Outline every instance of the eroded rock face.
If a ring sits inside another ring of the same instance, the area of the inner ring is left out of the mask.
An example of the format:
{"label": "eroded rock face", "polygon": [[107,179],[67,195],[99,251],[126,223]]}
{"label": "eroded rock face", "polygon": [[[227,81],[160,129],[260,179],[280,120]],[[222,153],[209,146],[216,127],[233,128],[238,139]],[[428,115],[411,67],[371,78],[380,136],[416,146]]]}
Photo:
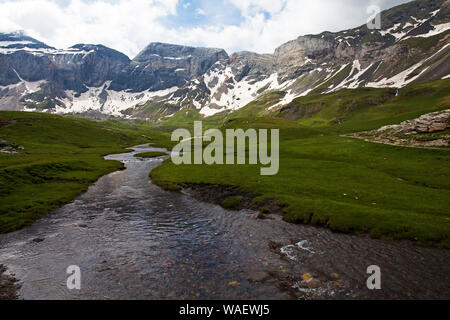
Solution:
{"label": "eroded rock face", "polygon": [[161,67],[171,68],[175,67],[184,68],[189,72],[192,77],[198,76],[203,74],[215,63],[220,60],[224,60],[228,59],[228,55],[223,49],[211,48],[200,48],[176,45],[161,43],[151,43],[132,61],[139,64],[155,64],[156,67]]}
{"label": "eroded rock face", "polygon": [[263,79],[275,71],[275,66],[272,54],[259,54],[246,51],[234,53],[230,58],[230,65],[236,80],[239,82],[245,77],[249,76],[254,80],[259,81]]}
{"label": "eroded rock face", "polygon": [[376,130],[354,134],[350,136],[376,142],[388,144],[411,146],[434,147],[450,147],[450,109],[436,112],[423,115],[416,119],[405,121],[397,125],[386,126]]}
{"label": "eroded rock face", "polygon": [[98,86],[109,80],[116,80],[120,71],[130,63],[130,59],[125,55],[119,52],[101,45],[91,45],[79,44],[65,50],[58,50],[48,46],[36,40],[19,33],[2,35],[4,40],[0,39],[0,44],[4,44],[0,49],[0,66],[5,69],[6,77],[3,72],[0,77],[0,86],[6,86],[24,81],[29,82],[45,81],[58,84],[65,89],[83,92],[86,86]]}
{"label": "eroded rock face", "polygon": [[173,87],[181,87],[188,81],[203,74],[217,62],[221,60],[228,60],[228,55],[223,49],[205,48],[199,48],[159,43],[151,43],[122,71],[119,79],[109,87],[114,90],[125,90],[130,89],[137,92],[149,89],[155,91],[162,90]]}
{"label": "eroded rock face", "polygon": [[404,134],[409,135],[421,133],[433,133],[443,131],[450,128],[450,109],[447,110],[435,112],[423,115],[417,119],[405,121],[398,125],[385,126],[377,130],[379,133],[385,132],[389,132],[393,134]]}
{"label": "eroded rock face", "polygon": [[298,38],[283,45],[276,49],[274,55],[274,60],[277,67],[281,74],[289,72],[294,67],[304,66],[306,63],[315,59],[325,59],[327,56],[332,55],[334,50],[337,46],[333,42],[335,41],[328,41],[320,37],[306,36]]}
{"label": "eroded rock face", "polygon": [[114,90],[130,90],[137,92],[149,89],[155,90],[161,90],[176,86],[181,86],[188,81],[204,73],[215,63],[220,60],[228,59],[227,53],[222,49],[197,48],[157,43],[152,43],[146,48],[132,61],[125,55],[117,51],[101,45],[78,44],[66,50],[58,50],[20,33],[0,34],[0,86],[7,86],[16,84],[23,81],[30,82],[45,81],[51,83],[53,87],[58,85],[65,90],[72,90],[78,93],[86,92],[88,87],[99,87],[110,81],[109,87]]}

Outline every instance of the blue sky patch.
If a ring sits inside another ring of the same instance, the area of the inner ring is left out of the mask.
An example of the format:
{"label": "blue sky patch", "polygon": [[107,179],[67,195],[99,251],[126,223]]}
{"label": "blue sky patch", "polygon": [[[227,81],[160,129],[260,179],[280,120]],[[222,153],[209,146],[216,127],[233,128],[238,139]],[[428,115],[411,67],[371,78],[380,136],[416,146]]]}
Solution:
{"label": "blue sky patch", "polygon": [[178,3],[176,15],[170,15],[161,19],[161,21],[166,27],[175,29],[180,27],[187,28],[192,28],[206,26],[239,25],[244,19],[240,10],[233,5],[229,1],[223,0],[214,1],[206,0],[182,0]]}

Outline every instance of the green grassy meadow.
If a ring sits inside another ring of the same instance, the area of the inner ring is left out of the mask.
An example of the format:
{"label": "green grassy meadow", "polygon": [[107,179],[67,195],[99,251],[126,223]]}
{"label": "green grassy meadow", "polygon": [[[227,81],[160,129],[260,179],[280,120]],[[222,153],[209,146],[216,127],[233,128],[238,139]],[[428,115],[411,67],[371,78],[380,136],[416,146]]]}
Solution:
{"label": "green grassy meadow", "polygon": [[[277,176],[260,176],[260,165],[174,165],[170,159],[151,173],[152,181],[171,190],[176,190],[188,183],[222,184],[240,187],[244,191],[261,195],[253,201],[258,202],[265,198],[273,199],[286,206],[284,220],[295,223],[310,223],[327,227],[335,231],[350,233],[369,233],[372,237],[391,239],[408,239],[421,244],[450,247],[450,150],[398,147],[367,142],[342,136],[343,134],[368,130],[414,118],[426,113],[450,108],[450,81],[445,80],[401,89],[398,95],[390,89],[366,89],[344,90],[336,93],[298,98],[275,114],[259,118],[247,117],[251,108],[243,107],[236,118],[233,114],[227,116],[227,121],[217,125],[222,128],[280,128],[280,170]],[[261,103],[267,105],[267,98]],[[277,96],[272,103],[279,101]]]}
{"label": "green grassy meadow", "polygon": [[0,138],[24,148],[16,154],[10,154],[0,153],[0,232],[10,232],[31,224],[55,209],[69,202],[82,193],[94,182],[103,175],[120,169],[124,166],[119,162],[103,160],[103,156],[108,154],[124,152],[126,147],[150,141],[140,136],[109,128],[104,128],[83,120],[36,113],[6,112],[0,112]]}
{"label": "green grassy meadow", "polygon": [[[77,117],[62,117],[45,114],[13,112],[0,112],[0,138],[11,145],[23,147],[17,154],[0,153],[0,232],[8,232],[27,226],[63,204],[71,201],[102,175],[123,168],[121,163],[103,160],[103,155],[121,152],[127,147],[151,142],[154,146],[172,148],[177,143],[170,140],[171,132],[178,128],[192,129],[194,120],[203,120],[203,129],[212,128],[229,129],[268,128],[280,129],[280,170],[277,176],[260,176],[260,165],[174,165],[169,159],[151,173],[151,181],[169,190],[178,190],[189,184],[196,183],[239,187],[244,193],[259,195],[252,201],[263,206],[266,198],[277,202],[285,208],[284,220],[294,223],[308,223],[327,227],[338,232],[365,234],[384,239],[407,239],[423,245],[450,247],[450,152],[449,148],[432,149],[392,146],[367,142],[345,136],[346,134],[370,130],[450,107],[450,79],[404,88],[400,90],[364,88],[298,98],[288,105],[269,111],[269,107],[280,101],[285,93],[275,92],[263,96],[240,110],[203,119],[197,110],[182,110],[170,118],[161,122],[134,120],[99,120]],[[222,202],[223,207],[238,209],[241,201],[239,195]],[[158,156],[151,154],[139,156]]]}

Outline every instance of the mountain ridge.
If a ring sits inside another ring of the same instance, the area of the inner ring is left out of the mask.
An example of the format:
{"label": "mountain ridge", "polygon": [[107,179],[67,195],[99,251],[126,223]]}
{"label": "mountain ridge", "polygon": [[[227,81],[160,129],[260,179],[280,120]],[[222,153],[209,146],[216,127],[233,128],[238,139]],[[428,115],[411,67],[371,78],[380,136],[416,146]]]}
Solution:
{"label": "mountain ridge", "polygon": [[280,91],[284,92],[284,97],[273,109],[286,105],[294,99],[312,93],[327,93],[345,88],[372,87],[389,87],[400,88],[408,84],[441,79],[450,74],[450,52],[449,48],[450,10],[449,0],[417,0],[384,11],[381,16],[382,30],[369,30],[366,25],[339,32],[323,32],[317,35],[305,35],[281,45],[271,54],[262,54],[246,51],[237,52],[230,55],[221,48],[200,48],[155,42],[151,43],[132,59],[117,51],[101,45],[77,44],[65,50],[56,49],[22,34],[16,34],[16,42],[11,35],[0,34],[0,109],[38,111],[58,113],[96,113],[108,115],[164,120],[180,110],[192,109],[205,116],[237,110],[266,93]]}

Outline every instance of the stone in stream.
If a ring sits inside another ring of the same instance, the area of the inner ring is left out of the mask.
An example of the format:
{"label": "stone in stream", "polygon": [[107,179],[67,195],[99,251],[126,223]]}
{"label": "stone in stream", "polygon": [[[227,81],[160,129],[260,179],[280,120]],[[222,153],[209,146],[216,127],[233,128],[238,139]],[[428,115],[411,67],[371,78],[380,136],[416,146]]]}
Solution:
{"label": "stone in stream", "polygon": [[233,281],[229,283],[229,286],[234,287],[238,286],[241,284],[237,281]]}
{"label": "stone in stream", "polygon": [[18,299],[18,292],[20,288],[20,285],[18,284],[18,280],[13,277],[13,275],[6,275],[6,269],[7,268],[2,265],[0,265],[0,301],[3,300],[14,300]]}
{"label": "stone in stream", "polygon": [[307,274],[302,275],[302,280],[306,282],[311,281],[309,280],[313,279],[313,276],[309,273],[305,273]]}
{"label": "stone in stream", "polygon": [[268,278],[269,278],[269,275],[265,272],[254,272],[256,273],[252,274],[249,280],[255,282],[262,282]]}
{"label": "stone in stream", "polygon": [[308,288],[313,289],[315,289],[321,287],[322,284],[320,280],[314,278],[310,280],[307,283]]}
{"label": "stone in stream", "polygon": [[339,274],[335,273],[333,273],[329,276],[334,280],[339,280],[340,278]]}

